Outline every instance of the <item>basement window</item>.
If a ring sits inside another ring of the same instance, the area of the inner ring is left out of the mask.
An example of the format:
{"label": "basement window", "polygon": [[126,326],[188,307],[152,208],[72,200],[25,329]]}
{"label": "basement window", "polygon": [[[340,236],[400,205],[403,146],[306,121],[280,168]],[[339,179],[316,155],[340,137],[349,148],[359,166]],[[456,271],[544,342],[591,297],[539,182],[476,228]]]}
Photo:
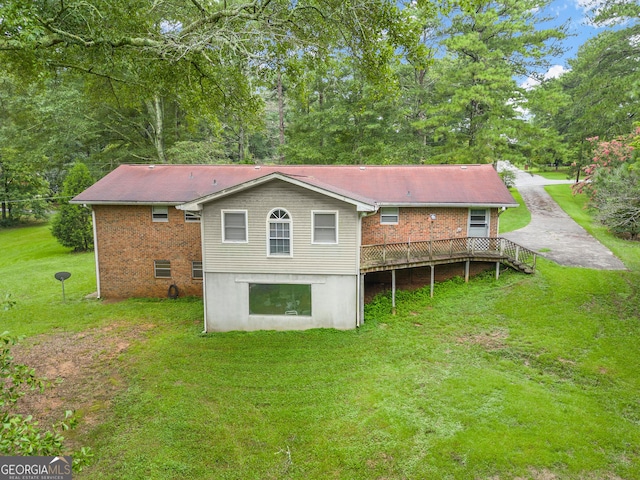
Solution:
{"label": "basement window", "polygon": [[249,313],[252,315],[288,315],[311,316],[311,285],[305,284],[249,284]]}
{"label": "basement window", "polygon": [[166,206],[153,206],[152,209],[152,218],[153,222],[168,222],[168,207]]}
{"label": "basement window", "polygon": [[203,268],[202,261],[193,261],[192,264],[192,278],[195,279],[202,279],[203,277]]}
{"label": "basement window", "polygon": [[399,218],[399,207],[380,207],[380,224],[398,224]]}
{"label": "basement window", "polygon": [[156,278],[171,278],[171,268],[170,261],[166,260],[154,260],[154,270]]}

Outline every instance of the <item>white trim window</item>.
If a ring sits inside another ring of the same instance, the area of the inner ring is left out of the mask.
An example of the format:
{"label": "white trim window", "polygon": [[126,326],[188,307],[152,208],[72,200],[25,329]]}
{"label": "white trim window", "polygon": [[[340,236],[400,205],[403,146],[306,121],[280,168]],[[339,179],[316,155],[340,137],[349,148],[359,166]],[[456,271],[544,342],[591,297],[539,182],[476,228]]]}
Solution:
{"label": "white trim window", "polygon": [[185,223],[200,223],[201,221],[201,212],[197,211],[191,211],[185,210],[184,213],[184,219]]}
{"label": "white trim window", "polygon": [[221,215],[222,223],[222,241],[225,243],[247,243],[248,241],[247,230],[248,232],[247,214],[247,210],[223,210]]}
{"label": "white trim window", "polygon": [[399,220],[399,207],[380,207],[380,224],[398,224]]}
{"label": "white trim window", "polygon": [[195,279],[203,279],[203,262],[201,261],[192,261],[192,278]]}
{"label": "white trim window", "polygon": [[338,244],[338,212],[334,211],[312,211],[312,243],[317,244]]}
{"label": "white trim window", "polygon": [[169,260],[154,260],[154,276],[157,278],[171,278],[171,264]]}
{"label": "white trim window", "polygon": [[152,206],[152,221],[155,222],[168,222],[168,207],[166,206]]}
{"label": "white trim window", "polygon": [[267,225],[267,256],[292,256],[291,240],[292,236],[292,226],[291,217],[287,211],[281,208],[276,208],[269,213]]}

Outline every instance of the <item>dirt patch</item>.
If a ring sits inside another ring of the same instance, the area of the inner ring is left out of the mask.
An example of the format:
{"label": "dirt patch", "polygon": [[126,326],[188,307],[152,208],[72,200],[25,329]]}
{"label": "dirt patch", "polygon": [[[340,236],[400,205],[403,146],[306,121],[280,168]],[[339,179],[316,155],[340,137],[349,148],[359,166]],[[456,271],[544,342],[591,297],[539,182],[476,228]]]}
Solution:
{"label": "dirt patch", "polygon": [[478,334],[460,336],[456,338],[457,342],[460,343],[475,345],[479,345],[488,351],[493,351],[505,348],[505,344],[504,340],[508,337],[508,333],[503,330],[495,330],[491,332],[485,332]]}
{"label": "dirt patch", "polygon": [[117,324],[113,324],[106,327],[92,329],[77,333],[62,333],[42,335],[30,337],[11,350],[16,363],[25,364],[35,369],[37,376],[46,378],[51,385],[42,393],[29,391],[18,403],[17,408],[18,413],[30,414],[45,428],[63,419],[67,410],[75,410],[79,419],[78,434],[102,422],[115,395],[126,387],[118,357],[132,345],[145,340],[149,331],[155,327],[151,324],[134,326]]}

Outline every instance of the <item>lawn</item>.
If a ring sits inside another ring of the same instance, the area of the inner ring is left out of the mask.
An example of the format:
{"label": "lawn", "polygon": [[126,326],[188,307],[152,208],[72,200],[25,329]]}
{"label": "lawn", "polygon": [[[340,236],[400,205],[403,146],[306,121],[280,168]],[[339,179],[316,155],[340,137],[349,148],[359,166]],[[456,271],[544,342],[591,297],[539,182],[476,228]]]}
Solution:
{"label": "lawn", "polygon": [[557,170],[552,167],[543,169],[536,168],[529,170],[530,173],[538,175],[550,180],[566,180],[570,178],[569,169],[566,167],[562,167]]}
{"label": "lawn", "polygon": [[[0,314],[4,329],[31,336],[37,333],[82,332],[111,325],[151,326],[145,335],[129,339],[130,346],[113,360],[123,380],[100,423],[88,426],[74,440],[94,449],[93,464],[73,478],[100,479],[208,478],[215,479],[300,479],[509,478],[554,479],[640,478],[640,353],[636,347],[640,330],[640,275],[637,268],[638,244],[618,250],[632,270],[628,272],[604,272],[558,266],[541,258],[535,276],[506,271],[497,281],[490,274],[465,283],[459,279],[436,285],[434,299],[425,290],[398,293],[397,315],[391,315],[390,296],[380,296],[366,308],[366,325],[354,331],[316,330],[301,332],[269,332],[201,334],[202,305],[198,300],[131,300],[114,304],[83,298],[96,289],[91,254],[71,254],[56,245],[44,225],[0,232],[0,293],[10,292],[17,305]],[[61,302],[60,287],[52,273],[69,270],[66,304]],[[577,207],[575,197],[560,198],[567,211]]]}
{"label": "lawn", "polygon": [[508,209],[501,214],[499,220],[499,226],[500,234],[517,230],[524,227],[530,223],[531,219],[531,214],[524,204],[523,200],[517,189],[511,187],[510,192],[514,198],[519,203],[519,207]]}

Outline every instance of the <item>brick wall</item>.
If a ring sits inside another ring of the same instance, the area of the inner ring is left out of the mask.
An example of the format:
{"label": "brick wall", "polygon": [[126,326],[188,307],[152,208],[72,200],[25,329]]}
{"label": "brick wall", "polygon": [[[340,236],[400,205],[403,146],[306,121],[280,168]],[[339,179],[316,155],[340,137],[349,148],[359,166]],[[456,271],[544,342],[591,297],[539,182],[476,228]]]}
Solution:
{"label": "brick wall", "polygon": [[[434,240],[443,239],[466,237],[469,223],[469,208],[399,208],[399,219],[397,225],[380,224],[380,212],[363,219],[362,245],[369,245],[405,242],[409,240],[414,241],[429,240],[432,232]],[[490,236],[495,237],[497,233],[498,214],[496,209],[491,209],[490,230]],[[436,215],[435,222],[430,219],[431,213]]]}
{"label": "brick wall", "polygon": [[[202,280],[192,279],[192,261],[201,261],[200,223],[184,223],[184,212],[171,207],[168,208],[169,222],[152,222],[151,206],[112,206],[94,205],[102,298],[153,297],[166,297],[170,284],[177,284],[181,296],[190,295],[202,296]],[[154,260],[169,260],[171,264],[171,278],[155,278],[154,269]]]}

